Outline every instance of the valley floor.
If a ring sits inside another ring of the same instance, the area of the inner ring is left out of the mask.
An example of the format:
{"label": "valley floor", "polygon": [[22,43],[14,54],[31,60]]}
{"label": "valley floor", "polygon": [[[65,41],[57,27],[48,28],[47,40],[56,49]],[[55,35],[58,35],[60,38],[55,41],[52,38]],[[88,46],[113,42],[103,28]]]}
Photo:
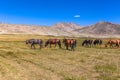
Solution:
{"label": "valley floor", "polygon": [[[51,36],[27,35],[0,35],[0,80],[120,80],[120,48],[118,49],[116,49],[104,48],[104,45],[102,45],[102,48],[98,47],[94,48],[89,48],[81,47],[81,41],[84,39],[77,39],[78,42],[77,47],[75,51],[71,51],[65,50],[65,47],[63,46],[62,45],[63,49],[59,49],[58,47],[54,48],[52,46],[51,50],[49,47],[41,49],[40,51],[39,46],[37,46],[37,49],[30,49],[30,45],[26,45],[25,42],[26,39],[35,38],[39,38],[45,40],[49,39],[50,38],[55,38]],[[57,38],[61,38],[62,40],[62,36]]]}

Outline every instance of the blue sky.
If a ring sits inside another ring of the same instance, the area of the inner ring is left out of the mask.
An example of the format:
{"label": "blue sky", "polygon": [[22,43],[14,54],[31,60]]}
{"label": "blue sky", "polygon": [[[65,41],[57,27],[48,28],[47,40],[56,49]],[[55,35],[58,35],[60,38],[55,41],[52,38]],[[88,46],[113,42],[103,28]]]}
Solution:
{"label": "blue sky", "polygon": [[107,21],[115,23],[120,24],[120,0],[0,0],[0,22],[16,24],[28,24],[45,25],[49,25],[49,26],[59,22],[73,22],[82,26],[90,25],[95,23],[99,21]]}

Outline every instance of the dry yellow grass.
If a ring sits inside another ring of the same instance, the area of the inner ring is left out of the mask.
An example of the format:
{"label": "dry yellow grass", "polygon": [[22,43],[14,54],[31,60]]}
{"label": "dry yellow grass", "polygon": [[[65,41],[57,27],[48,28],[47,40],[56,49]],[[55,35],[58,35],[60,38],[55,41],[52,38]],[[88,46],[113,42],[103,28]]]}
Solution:
{"label": "dry yellow grass", "polygon": [[[96,47],[98,48],[89,48],[81,47],[81,43],[82,39],[77,39],[78,42],[77,47],[75,51],[68,51],[64,49],[59,49],[58,47],[49,49],[49,47],[41,49],[40,51],[39,46],[37,46],[37,49],[33,50],[34,49],[30,49],[30,45],[26,45],[25,42],[26,39],[33,38],[39,38],[45,40],[49,38],[55,38],[51,36],[27,35],[0,35],[0,80],[119,80],[120,78],[120,49],[114,49],[106,48],[105,50],[103,45],[102,48]],[[61,37],[56,37],[59,38],[63,38]]]}

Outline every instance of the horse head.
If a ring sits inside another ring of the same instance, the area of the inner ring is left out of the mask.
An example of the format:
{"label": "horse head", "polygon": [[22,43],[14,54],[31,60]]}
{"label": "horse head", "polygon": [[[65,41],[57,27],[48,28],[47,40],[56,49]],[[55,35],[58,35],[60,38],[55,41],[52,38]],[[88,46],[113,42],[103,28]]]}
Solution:
{"label": "horse head", "polygon": [[59,48],[63,48],[61,46],[61,41],[59,39],[58,42]]}
{"label": "horse head", "polygon": [[45,47],[47,47],[49,43],[49,40],[45,42]]}
{"label": "horse head", "polygon": [[105,48],[106,47],[109,45],[105,44]]}
{"label": "horse head", "polygon": [[109,40],[105,45],[105,47],[108,47],[109,43],[110,45],[111,43]]}
{"label": "horse head", "polygon": [[63,39],[63,43],[66,43],[67,41],[67,39]]}
{"label": "horse head", "polygon": [[82,46],[85,46],[83,45],[89,43],[87,42],[89,41],[85,40],[82,42]]}
{"label": "horse head", "polygon": [[29,40],[26,40],[26,44],[29,44]]}

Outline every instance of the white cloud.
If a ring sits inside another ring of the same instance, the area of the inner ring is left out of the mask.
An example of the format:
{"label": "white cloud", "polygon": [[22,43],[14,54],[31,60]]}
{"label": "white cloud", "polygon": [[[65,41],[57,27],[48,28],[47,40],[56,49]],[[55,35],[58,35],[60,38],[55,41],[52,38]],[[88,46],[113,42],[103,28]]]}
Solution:
{"label": "white cloud", "polygon": [[75,15],[74,18],[80,18],[80,15]]}

